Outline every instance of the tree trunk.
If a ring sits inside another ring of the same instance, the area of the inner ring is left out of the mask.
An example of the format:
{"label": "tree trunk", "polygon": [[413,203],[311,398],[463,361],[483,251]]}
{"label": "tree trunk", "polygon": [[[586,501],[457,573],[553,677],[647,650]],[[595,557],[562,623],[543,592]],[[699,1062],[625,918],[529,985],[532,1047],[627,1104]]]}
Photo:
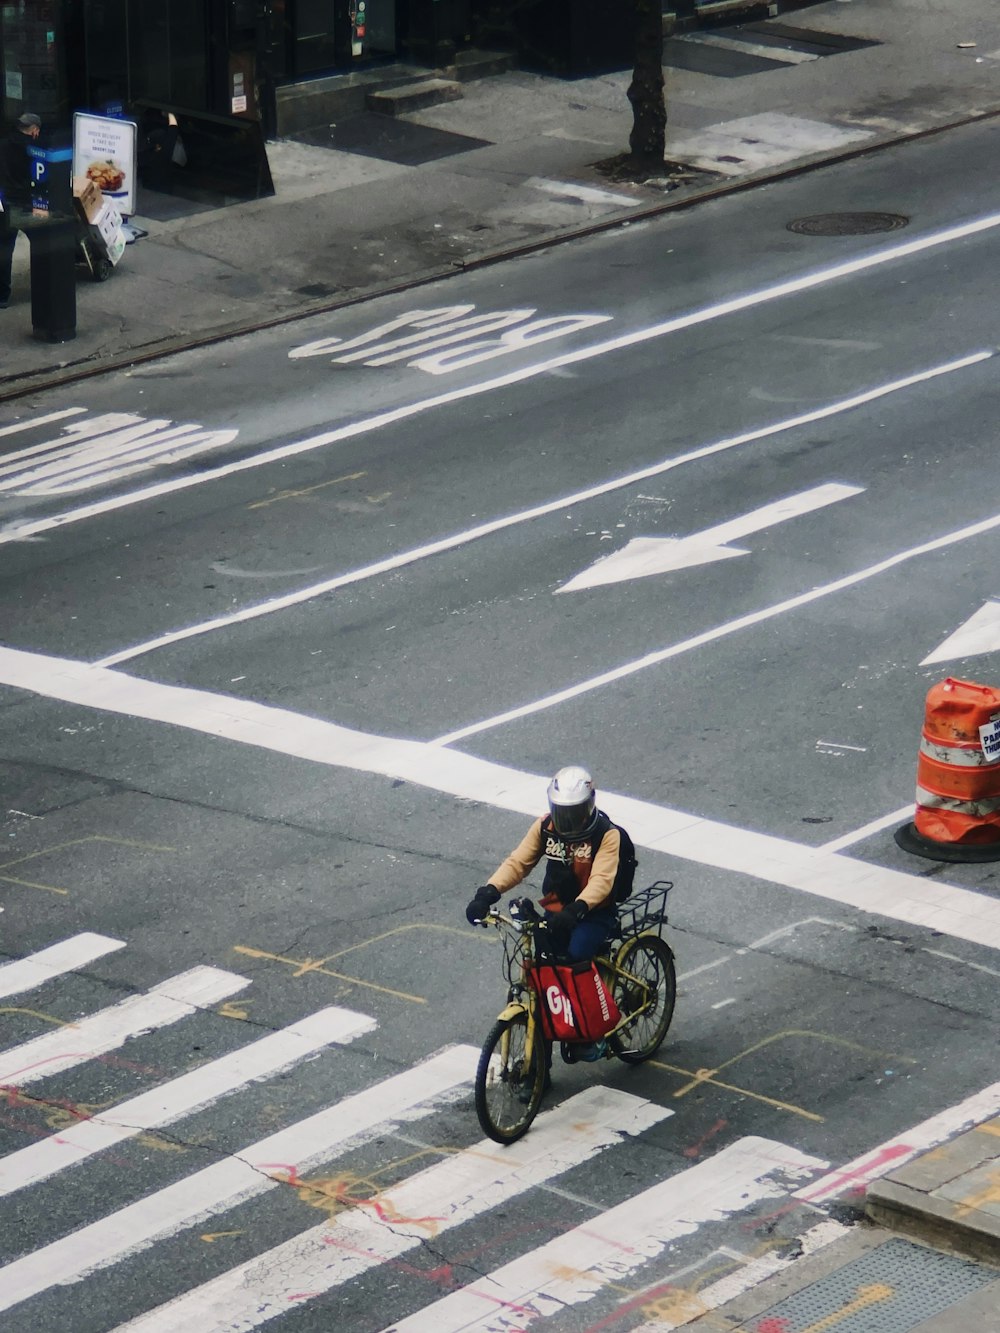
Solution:
{"label": "tree trunk", "polygon": [[665,128],[667,119],[663,75],[663,33],[662,0],[635,0],[635,61],[632,80],[627,95],[633,109],[633,125],[629,140],[630,156],[637,166],[658,171],[662,169],[665,151]]}

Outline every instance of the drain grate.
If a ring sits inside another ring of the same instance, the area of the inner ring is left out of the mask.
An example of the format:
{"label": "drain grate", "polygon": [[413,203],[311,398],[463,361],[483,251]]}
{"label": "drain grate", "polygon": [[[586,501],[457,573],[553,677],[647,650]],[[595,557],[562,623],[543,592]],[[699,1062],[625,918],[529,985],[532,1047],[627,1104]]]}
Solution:
{"label": "drain grate", "polygon": [[801,1333],[822,1328],[841,1333],[907,1333],[992,1282],[996,1271],[961,1258],[928,1249],[896,1237],[870,1252],[791,1296],[765,1312],[754,1326],[760,1332]]}
{"label": "drain grate", "polygon": [[794,220],[787,224],[787,229],[793,233],[815,236],[848,236],[873,234],[898,230],[908,225],[909,218],[900,214],[881,212],[844,212],[815,215]]}

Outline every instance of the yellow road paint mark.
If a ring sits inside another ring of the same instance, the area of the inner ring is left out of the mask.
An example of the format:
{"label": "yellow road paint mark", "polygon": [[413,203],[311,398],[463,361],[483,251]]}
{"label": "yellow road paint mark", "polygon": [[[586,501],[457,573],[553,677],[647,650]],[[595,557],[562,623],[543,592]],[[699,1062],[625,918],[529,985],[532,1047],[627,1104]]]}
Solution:
{"label": "yellow road paint mark", "polygon": [[801,1330],[801,1333],[825,1333],[846,1319],[874,1305],[892,1299],[895,1294],[895,1289],[887,1284],[875,1283],[860,1286],[856,1297],[838,1310]]}
{"label": "yellow road paint mark", "polygon": [[777,1042],[793,1038],[807,1038],[862,1053],[871,1057],[877,1057],[880,1063],[891,1059],[898,1063],[917,1064],[916,1059],[881,1051],[829,1034],[803,1029],[788,1029],[774,1034],[752,1045],[713,1069],[697,1071],[692,1077],[692,1083],[673,1094],[678,1099],[694,1088],[731,1066],[763,1050]]}
{"label": "yellow road paint mark", "polygon": [[20,886],[33,888],[63,896],[68,896],[70,891],[63,888],[42,883],[23,879],[7,875],[0,874],[0,881]]}
{"label": "yellow road paint mark", "polygon": [[977,1132],[1000,1137],[1000,1120],[993,1120],[975,1127]]}
{"label": "yellow road paint mark", "polygon": [[428,1001],[424,998],[331,970],[322,965],[322,961],[292,959],[284,956],[248,946],[234,946],[234,952],[248,957],[276,962],[293,967],[295,971],[292,976],[300,977],[312,972],[353,985],[373,990],[377,992],[417,1004],[424,1004]]}
{"label": "yellow road paint mark", "polygon": [[455,927],[426,923],[412,923],[412,924],[396,927],[347,947],[318,960],[318,964],[325,965],[356,951],[412,931],[429,931],[457,935],[468,939],[470,933],[468,929],[463,930]]}
{"label": "yellow road paint mark", "polygon": [[386,491],[373,495],[366,495],[366,500],[373,505],[381,503],[392,495],[392,491]]}
{"label": "yellow road paint mark", "polygon": [[[147,843],[108,835],[87,835],[87,836],[45,848],[4,863],[0,863],[0,872],[5,871],[43,856],[48,856],[78,846],[93,842],[106,843],[115,845],[165,853],[175,852],[176,848]],[[63,896],[69,896],[70,890],[40,882],[28,880],[1,873],[0,881],[25,887],[29,887]]]}
{"label": "yellow road paint mark", "polygon": [[665,1070],[668,1072],[684,1076],[693,1081],[677,1093],[673,1097],[684,1095],[695,1087],[705,1084],[763,1103],[776,1109],[797,1115],[817,1123],[824,1123],[824,1117],[800,1107],[715,1078],[712,1070],[692,1071],[660,1061],[650,1060],[647,1065]]}
{"label": "yellow road paint mark", "polygon": [[367,471],[360,471],[322,482],[307,488],[283,490],[265,499],[250,504],[246,507],[250,510],[262,508],[286,499],[301,498],[309,495],[326,487],[363,478],[367,475]]}
{"label": "yellow road paint mark", "polygon": [[187,1145],[152,1133],[142,1133],[137,1136],[136,1142],[143,1147],[164,1152],[183,1152],[188,1150]]}
{"label": "yellow road paint mark", "polygon": [[248,1014],[247,1007],[253,1000],[246,1000],[239,1003],[228,1001],[224,1002],[216,1012],[220,1016],[231,1019],[238,1020],[248,1020]]}
{"label": "yellow road paint mark", "polygon": [[21,1007],[1,1007],[0,1014],[24,1014],[55,1025],[65,1027],[78,1027],[77,1023],[60,1019],[43,1012]]}
{"label": "yellow road paint mark", "polygon": [[961,1200],[956,1205],[957,1216],[963,1217],[987,1204],[994,1203],[1000,1203],[1000,1167],[990,1173],[984,1186]]}
{"label": "yellow road paint mark", "polygon": [[644,1317],[650,1320],[659,1320],[670,1321],[672,1325],[690,1322],[707,1312],[708,1307],[696,1293],[678,1288],[659,1297],[648,1305],[644,1305],[641,1310]]}
{"label": "yellow road paint mark", "polygon": [[232,1230],[228,1231],[222,1231],[211,1233],[204,1233],[199,1238],[204,1242],[209,1243],[213,1243],[219,1239],[240,1236],[246,1233],[242,1230]]}

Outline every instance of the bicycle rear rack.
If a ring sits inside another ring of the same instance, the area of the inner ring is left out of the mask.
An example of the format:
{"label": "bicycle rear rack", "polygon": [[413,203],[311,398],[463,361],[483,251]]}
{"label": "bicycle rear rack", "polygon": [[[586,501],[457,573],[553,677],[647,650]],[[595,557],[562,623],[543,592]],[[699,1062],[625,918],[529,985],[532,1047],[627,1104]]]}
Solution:
{"label": "bicycle rear rack", "polygon": [[618,907],[621,936],[626,937],[654,929],[662,936],[662,927],[667,924],[667,897],[674,884],[670,881],[661,880],[644,889],[634,892],[629,899]]}

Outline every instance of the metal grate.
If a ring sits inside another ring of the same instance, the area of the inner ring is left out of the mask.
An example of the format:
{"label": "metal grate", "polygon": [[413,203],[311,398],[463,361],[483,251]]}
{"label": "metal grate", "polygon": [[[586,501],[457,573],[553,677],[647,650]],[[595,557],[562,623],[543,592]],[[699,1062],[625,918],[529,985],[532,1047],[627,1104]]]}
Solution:
{"label": "metal grate", "polygon": [[841,1333],[906,1333],[997,1279],[996,1271],[963,1259],[926,1248],[901,1239],[892,1239],[860,1258],[789,1297],[749,1323],[755,1333],[803,1333],[808,1329],[822,1327]]}
{"label": "metal grate", "polygon": [[881,212],[846,212],[815,215],[794,220],[787,224],[787,229],[798,234],[819,236],[862,235],[898,230],[908,225],[909,219],[903,215]]}

